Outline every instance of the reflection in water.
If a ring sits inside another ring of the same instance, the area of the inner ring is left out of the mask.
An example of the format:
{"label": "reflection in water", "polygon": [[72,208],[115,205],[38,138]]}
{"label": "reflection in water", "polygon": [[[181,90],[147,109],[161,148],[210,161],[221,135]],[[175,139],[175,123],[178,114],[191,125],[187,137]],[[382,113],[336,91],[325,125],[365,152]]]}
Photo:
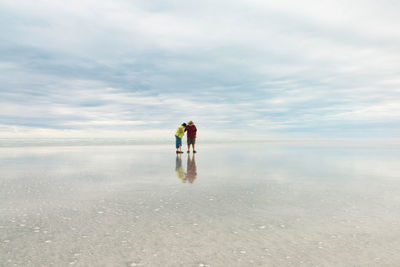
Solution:
{"label": "reflection in water", "polygon": [[187,160],[187,166],[186,179],[187,179],[189,183],[193,183],[197,176],[197,168],[195,160],[195,153],[194,155],[193,153],[191,158],[189,154]]}
{"label": "reflection in water", "polygon": [[184,183],[185,181],[185,175],[184,171],[182,167],[182,161],[181,154],[177,154],[176,159],[176,163],[175,170],[177,177],[183,181]]}
{"label": "reflection in water", "polygon": [[192,156],[188,155],[187,162],[187,172],[184,171],[182,165],[182,161],[181,154],[177,154],[176,159],[175,171],[178,178],[184,183],[186,183],[187,182],[193,184],[197,176],[197,168],[195,160],[195,155],[193,154]]}
{"label": "reflection in water", "polygon": [[[177,155],[175,167],[169,145],[41,147],[0,148],[0,266],[213,266],[399,266],[400,258],[400,176],[400,147],[350,146],[335,147],[329,142],[326,146],[285,144],[235,143],[231,144],[202,144],[201,154],[195,155],[202,172],[196,177],[196,165],[190,154]],[[167,174],[175,176],[174,169],[178,177],[165,179]]]}

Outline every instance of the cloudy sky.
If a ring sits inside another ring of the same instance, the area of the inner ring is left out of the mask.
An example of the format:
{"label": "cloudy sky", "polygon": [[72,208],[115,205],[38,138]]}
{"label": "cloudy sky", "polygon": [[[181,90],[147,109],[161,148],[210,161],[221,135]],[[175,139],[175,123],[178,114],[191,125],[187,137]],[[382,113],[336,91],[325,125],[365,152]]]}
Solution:
{"label": "cloudy sky", "polygon": [[304,1],[235,0],[205,1],[117,0],[112,1],[72,0],[67,1],[49,0],[0,0],[0,137],[151,136],[159,138],[174,134],[177,125],[184,121],[193,120],[204,137],[210,138],[214,136],[267,138],[338,137],[394,138],[400,134],[400,2],[396,0],[356,0],[348,1],[334,0]]}

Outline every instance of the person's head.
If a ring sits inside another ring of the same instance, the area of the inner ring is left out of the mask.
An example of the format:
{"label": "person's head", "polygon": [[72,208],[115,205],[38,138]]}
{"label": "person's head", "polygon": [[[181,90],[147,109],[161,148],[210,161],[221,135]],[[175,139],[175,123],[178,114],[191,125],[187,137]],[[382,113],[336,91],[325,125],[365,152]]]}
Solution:
{"label": "person's head", "polygon": [[186,123],[182,123],[182,126],[186,127],[187,124]]}
{"label": "person's head", "polygon": [[193,121],[189,121],[188,124],[189,126],[193,126],[194,125]]}

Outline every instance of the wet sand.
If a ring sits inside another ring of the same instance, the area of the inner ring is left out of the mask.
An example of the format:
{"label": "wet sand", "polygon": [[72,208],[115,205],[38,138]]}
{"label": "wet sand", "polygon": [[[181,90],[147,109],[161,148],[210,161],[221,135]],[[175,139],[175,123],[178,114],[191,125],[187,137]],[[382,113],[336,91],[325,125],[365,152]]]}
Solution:
{"label": "wet sand", "polygon": [[24,147],[0,148],[0,266],[315,266],[397,266],[400,260],[400,148],[385,146],[327,146],[321,145],[226,144],[222,145],[199,145],[196,156],[184,154],[177,158],[172,146],[126,146]]}

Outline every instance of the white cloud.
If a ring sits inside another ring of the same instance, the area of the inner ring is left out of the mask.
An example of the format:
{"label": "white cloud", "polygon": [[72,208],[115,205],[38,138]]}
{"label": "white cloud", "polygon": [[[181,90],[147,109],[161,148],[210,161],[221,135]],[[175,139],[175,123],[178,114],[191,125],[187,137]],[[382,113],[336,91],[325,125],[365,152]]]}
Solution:
{"label": "white cloud", "polygon": [[0,3],[0,15],[5,23],[0,26],[3,35],[0,50],[0,68],[2,72],[0,93],[1,135],[16,134],[13,129],[32,134],[63,134],[102,131],[109,133],[155,130],[166,131],[182,121],[193,119],[207,129],[252,132],[263,134],[270,131],[282,134],[302,131],[312,133],[354,123],[375,130],[373,123],[399,125],[399,102],[400,36],[397,32],[400,25],[399,4],[392,1],[266,1],[179,1],[171,3],[160,1],[34,1],[15,1],[5,0]]}

